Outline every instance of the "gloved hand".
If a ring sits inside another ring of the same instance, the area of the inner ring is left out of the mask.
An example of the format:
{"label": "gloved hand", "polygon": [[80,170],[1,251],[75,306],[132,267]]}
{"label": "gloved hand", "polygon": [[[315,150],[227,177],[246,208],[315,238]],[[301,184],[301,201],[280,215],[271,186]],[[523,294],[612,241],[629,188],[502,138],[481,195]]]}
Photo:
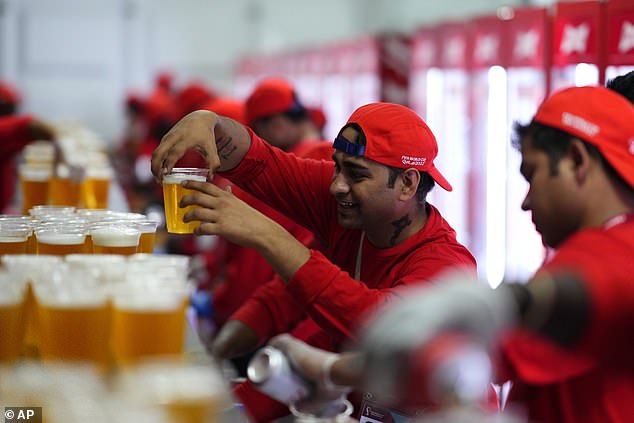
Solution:
{"label": "gloved hand", "polygon": [[273,346],[281,351],[286,355],[294,369],[307,379],[315,383],[316,387],[321,391],[333,391],[339,393],[350,391],[349,387],[335,385],[331,380],[330,371],[333,364],[340,356],[339,354],[319,349],[311,346],[299,340],[288,334],[283,334],[275,337],[269,341],[269,345]]}
{"label": "gloved hand", "polygon": [[377,313],[377,317],[361,335],[360,348],[364,354],[364,389],[388,398],[396,395],[409,370],[412,355],[443,333],[459,333],[468,334],[471,338],[488,345],[503,329],[512,324],[517,313],[515,302],[510,293],[503,289],[493,290],[487,285],[464,273],[454,272],[439,278],[434,283],[413,288],[408,291],[402,291],[403,300],[391,303],[389,307]]}
{"label": "gloved hand", "polygon": [[294,370],[313,383],[314,390],[309,397],[302,400],[293,406],[313,415],[319,415],[335,402],[342,399],[352,388],[333,384],[330,378],[330,371],[334,363],[341,355],[313,347],[287,334],[283,334],[272,338],[269,344],[283,352],[290,362]]}

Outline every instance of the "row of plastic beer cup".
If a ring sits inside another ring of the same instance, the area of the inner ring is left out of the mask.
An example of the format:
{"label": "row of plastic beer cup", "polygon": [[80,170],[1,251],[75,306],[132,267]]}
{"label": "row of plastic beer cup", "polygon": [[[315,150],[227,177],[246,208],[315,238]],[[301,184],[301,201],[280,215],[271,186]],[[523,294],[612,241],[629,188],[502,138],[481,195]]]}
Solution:
{"label": "row of plastic beer cup", "polygon": [[91,209],[100,209],[108,207],[108,194],[112,173],[110,168],[87,169],[85,178],[80,181],[71,177],[67,167],[59,168],[57,175],[53,175],[52,166],[48,164],[39,164],[24,164],[19,169],[20,182],[22,197],[22,209],[25,214],[30,208],[40,205],[81,206]]}
{"label": "row of plastic beer cup", "polygon": [[133,213],[115,213],[106,211],[90,214],[76,214],[64,211],[64,209],[75,210],[71,208],[56,208],[46,207],[47,212],[53,214],[38,214],[39,210],[35,209],[32,217],[20,216],[10,216],[0,217],[0,254],[17,254],[32,253],[61,255],[77,253],[92,253],[101,254],[108,253],[120,254],[153,253],[157,223],[146,219],[144,215]]}
{"label": "row of plastic beer cup", "polygon": [[158,359],[130,367],[106,380],[93,368],[76,364],[59,364],[43,366],[33,363],[25,363],[21,366],[0,368],[0,406],[41,407],[47,423],[110,423],[114,422],[125,423],[151,422],[156,423],[204,423],[218,421],[240,422],[228,413],[231,408],[231,400],[228,389],[218,368],[208,360],[197,362],[187,362],[164,359]]}
{"label": "row of plastic beer cup", "polygon": [[139,254],[128,259],[117,255],[68,255],[65,261],[56,256],[7,255],[2,257],[5,270],[0,273],[0,331],[3,335],[0,345],[0,361],[11,362],[23,351],[35,348],[43,360],[87,361],[106,367],[113,359],[116,364],[126,364],[147,356],[182,354],[184,341],[185,310],[189,295],[189,286],[186,279],[188,262],[187,256],[159,256]]}

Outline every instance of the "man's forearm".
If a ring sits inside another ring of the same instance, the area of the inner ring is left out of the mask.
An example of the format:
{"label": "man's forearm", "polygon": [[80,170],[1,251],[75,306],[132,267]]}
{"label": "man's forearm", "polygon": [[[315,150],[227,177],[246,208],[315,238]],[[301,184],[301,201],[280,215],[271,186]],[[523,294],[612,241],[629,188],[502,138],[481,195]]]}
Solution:
{"label": "man's forearm", "polygon": [[276,230],[268,232],[266,237],[260,241],[260,244],[257,249],[273,269],[275,273],[279,275],[283,281],[287,283],[293,276],[310,258],[310,250],[279,225],[275,224],[277,226]]}
{"label": "man's forearm", "polygon": [[242,125],[235,121],[218,115],[218,119],[215,125],[214,132],[215,132],[217,152],[221,162],[221,167],[217,170],[221,172],[230,170],[236,167],[244,157],[248,151],[251,144],[251,139],[247,130]]}

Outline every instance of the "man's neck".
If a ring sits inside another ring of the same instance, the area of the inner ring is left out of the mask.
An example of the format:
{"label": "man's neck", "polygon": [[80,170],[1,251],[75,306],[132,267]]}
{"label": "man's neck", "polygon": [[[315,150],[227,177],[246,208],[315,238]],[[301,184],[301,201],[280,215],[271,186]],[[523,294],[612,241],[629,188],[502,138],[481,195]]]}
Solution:
{"label": "man's neck", "polygon": [[399,217],[394,218],[390,223],[389,228],[386,224],[374,230],[372,228],[366,229],[366,235],[370,243],[377,248],[390,248],[399,245],[422,229],[425,225],[428,219],[428,213],[426,206],[421,210],[417,208],[406,213]]}

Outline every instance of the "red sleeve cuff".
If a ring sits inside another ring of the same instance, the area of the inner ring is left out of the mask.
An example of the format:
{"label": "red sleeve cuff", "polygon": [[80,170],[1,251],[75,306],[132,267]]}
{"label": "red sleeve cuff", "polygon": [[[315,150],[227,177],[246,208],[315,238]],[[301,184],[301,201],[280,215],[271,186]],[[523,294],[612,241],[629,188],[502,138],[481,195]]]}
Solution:
{"label": "red sleeve cuff", "polygon": [[[313,303],[320,293],[328,287],[341,271],[338,267],[333,264],[321,253],[315,250],[310,250],[311,255],[309,259],[293,276],[287,284],[287,289],[300,305],[304,307]],[[314,276],[319,274],[319,278]]]}

